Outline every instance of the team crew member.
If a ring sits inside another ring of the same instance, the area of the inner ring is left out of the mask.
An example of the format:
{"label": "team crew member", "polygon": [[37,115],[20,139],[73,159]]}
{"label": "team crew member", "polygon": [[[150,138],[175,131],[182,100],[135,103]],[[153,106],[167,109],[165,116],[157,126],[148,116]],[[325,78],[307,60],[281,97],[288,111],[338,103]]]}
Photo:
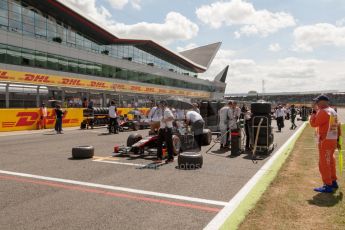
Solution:
{"label": "team crew member", "polygon": [[62,121],[64,112],[62,110],[60,105],[58,104],[57,103],[55,110],[55,115],[56,119],[55,126],[55,130],[57,133],[58,134],[63,134],[62,131]]}
{"label": "team crew member", "polygon": [[202,142],[202,136],[205,122],[204,121],[201,115],[197,112],[193,110],[191,110],[186,113],[186,121],[187,125],[191,125],[194,136],[194,140],[196,147],[199,151],[201,150]]}
{"label": "team crew member", "polygon": [[46,125],[47,113],[48,115],[47,110],[47,106],[46,108],[45,103],[42,103],[41,107],[40,108],[40,114],[39,129],[46,129]]}
{"label": "team crew member", "polygon": [[149,112],[148,117],[148,118],[150,121],[150,126],[151,132],[155,132],[159,130],[160,126],[160,122],[162,115],[162,113],[160,109],[157,105],[154,104],[154,101],[153,104],[154,105]]}
{"label": "team crew member", "polygon": [[231,117],[229,105],[230,106],[232,105],[232,101],[229,101],[228,104],[223,106],[219,111],[219,128],[221,133],[220,148],[221,149],[228,147],[229,135],[228,136],[229,126],[229,122]]}
{"label": "team crew member", "polygon": [[297,111],[295,107],[295,105],[291,105],[290,111],[291,117],[290,115],[291,119],[291,127],[290,129],[292,130],[296,128],[298,126],[295,124],[295,120],[297,115]]}
{"label": "team crew member", "polygon": [[162,112],[162,116],[160,122],[160,128],[158,134],[158,138],[157,143],[158,147],[157,152],[157,158],[156,163],[162,163],[163,147],[163,142],[165,141],[167,149],[168,154],[168,158],[165,163],[169,163],[174,161],[173,149],[172,132],[174,117],[172,111],[167,107],[167,103],[166,101],[162,101],[158,104]]}
{"label": "team crew member", "polygon": [[244,118],[245,122],[245,126],[246,142],[245,149],[246,151],[250,151],[251,145],[251,129],[250,131],[251,125],[250,126],[251,120],[251,115],[252,117],[251,111],[247,108],[245,107],[244,111],[243,109],[242,111]]}
{"label": "team crew member", "polygon": [[329,193],[338,188],[336,173],[336,168],[334,152],[337,147],[337,141],[339,138],[340,133],[338,132],[339,126],[337,119],[337,114],[329,105],[329,98],[324,95],[320,95],[315,99],[316,103],[314,106],[313,113],[311,116],[310,121],[311,126],[316,128],[318,137],[319,159],[319,169],[324,185],[321,187],[313,189],[318,192]]}
{"label": "team crew member", "polygon": [[281,105],[279,105],[278,108],[275,113],[276,121],[277,121],[278,131],[281,132],[281,129],[285,127],[284,126],[285,113]]}
{"label": "team crew member", "polygon": [[197,103],[193,103],[193,110],[200,114],[199,104]]}
{"label": "team crew member", "polygon": [[115,105],[115,101],[112,100],[110,105],[109,108],[109,113],[108,111],[109,119],[109,131],[111,134],[112,130],[114,133],[118,133],[118,128],[117,113],[117,109]]}

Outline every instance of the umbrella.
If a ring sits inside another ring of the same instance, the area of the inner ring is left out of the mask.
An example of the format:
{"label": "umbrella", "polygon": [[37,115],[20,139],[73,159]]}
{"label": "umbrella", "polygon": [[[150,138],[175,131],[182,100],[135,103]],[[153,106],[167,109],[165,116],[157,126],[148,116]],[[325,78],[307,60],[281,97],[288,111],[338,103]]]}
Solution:
{"label": "umbrella", "polygon": [[166,100],[169,107],[171,107],[177,109],[185,110],[192,109],[193,107],[193,103],[192,105],[191,100],[186,98],[171,97]]}

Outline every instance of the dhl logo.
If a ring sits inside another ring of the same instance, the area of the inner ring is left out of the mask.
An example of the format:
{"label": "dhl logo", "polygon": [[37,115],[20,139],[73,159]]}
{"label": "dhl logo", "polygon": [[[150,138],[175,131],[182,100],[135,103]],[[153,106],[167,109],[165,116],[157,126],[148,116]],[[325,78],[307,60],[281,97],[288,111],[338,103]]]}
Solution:
{"label": "dhl logo", "polygon": [[24,80],[26,81],[41,82],[48,83],[49,81],[49,76],[45,75],[41,75],[29,74],[25,74],[24,76]]}
{"label": "dhl logo", "polygon": [[9,79],[9,76],[7,74],[9,73],[5,71],[0,71],[0,79]]}
{"label": "dhl logo", "polygon": [[91,85],[92,87],[101,88],[106,88],[105,82],[103,82],[91,81]]}
{"label": "dhl logo", "polygon": [[63,78],[62,80],[62,84],[69,85],[81,85],[81,80],[75,79]]}
{"label": "dhl logo", "polygon": [[[36,124],[40,121],[40,117],[39,112],[19,112],[15,115],[18,119],[14,122],[2,122],[2,128],[19,127],[32,126]],[[48,112],[48,115],[46,119],[46,124],[49,125],[53,125],[55,122],[55,112]],[[66,110],[63,116],[63,123],[66,124],[78,123],[80,121],[77,119],[68,119],[66,118],[67,114]]]}

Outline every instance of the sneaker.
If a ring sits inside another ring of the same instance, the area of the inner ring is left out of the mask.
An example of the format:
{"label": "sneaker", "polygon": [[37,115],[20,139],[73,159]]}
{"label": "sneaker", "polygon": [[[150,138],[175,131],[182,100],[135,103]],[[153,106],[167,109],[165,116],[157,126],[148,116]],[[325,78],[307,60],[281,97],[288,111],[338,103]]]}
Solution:
{"label": "sneaker", "polygon": [[332,188],[334,189],[338,189],[339,187],[338,183],[336,182],[338,181],[332,181]]}
{"label": "sneaker", "polygon": [[167,159],[165,162],[166,164],[174,162],[174,159],[172,157],[171,159]]}
{"label": "sneaker", "polygon": [[322,193],[332,193],[333,191],[333,187],[329,185],[325,185],[323,186],[318,188],[314,188],[314,191]]}

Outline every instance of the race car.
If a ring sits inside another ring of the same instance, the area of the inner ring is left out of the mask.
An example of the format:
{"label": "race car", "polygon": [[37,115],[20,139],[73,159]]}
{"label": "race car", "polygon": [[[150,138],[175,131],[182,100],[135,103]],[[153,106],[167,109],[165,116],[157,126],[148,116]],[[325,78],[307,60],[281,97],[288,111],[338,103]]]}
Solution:
{"label": "race car", "polygon": [[[134,133],[128,136],[127,142],[127,146],[122,146],[114,153],[118,156],[125,155],[139,155],[143,156],[152,155],[156,155],[157,151],[157,146],[158,134],[149,133],[149,135],[143,138],[142,135],[137,133]],[[173,128],[173,149],[174,155],[178,155],[180,153],[184,151],[190,150],[194,148],[194,138],[193,133],[184,128]],[[212,134],[210,129],[204,129],[203,134],[203,145],[209,145],[212,140]]]}
{"label": "race car", "polygon": [[129,120],[124,118],[120,118],[119,121],[119,131],[133,130],[136,131],[140,129],[146,129],[150,127],[150,124],[146,121],[143,119],[133,120]]}

